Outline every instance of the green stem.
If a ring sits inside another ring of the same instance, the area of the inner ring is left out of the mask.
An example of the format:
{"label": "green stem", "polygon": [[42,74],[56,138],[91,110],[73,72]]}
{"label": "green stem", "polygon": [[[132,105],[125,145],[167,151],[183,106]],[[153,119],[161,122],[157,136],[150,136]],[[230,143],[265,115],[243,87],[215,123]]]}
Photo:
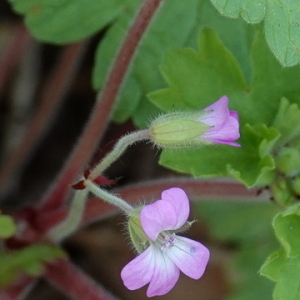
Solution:
{"label": "green stem", "polygon": [[72,203],[70,209],[68,216],[64,221],[57,226],[52,229],[49,233],[50,238],[55,241],[58,242],[68,236],[72,233],[78,228],[81,221],[85,209],[85,205],[88,193],[88,189],[84,189],[82,190],[76,191],[76,193]]}
{"label": "green stem", "polygon": [[114,147],[112,151],[108,153],[108,155],[104,157],[102,161],[93,169],[88,177],[88,179],[92,181],[94,180],[99,176],[114,162],[123,154],[127,147],[128,147],[138,141],[150,139],[149,131],[147,128],[146,130],[142,130],[131,133],[121,138]]}
{"label": "green stem", "polygon": [[108,191],[103,190],[91,181],[89,180],[85,180],[85,182],[86,190],[90,191],[92,193],[103,200],[119,208],[125,212],[126,214],[130,214],[133,208],[132,206],[122,199],[114,195],[107,192]]}

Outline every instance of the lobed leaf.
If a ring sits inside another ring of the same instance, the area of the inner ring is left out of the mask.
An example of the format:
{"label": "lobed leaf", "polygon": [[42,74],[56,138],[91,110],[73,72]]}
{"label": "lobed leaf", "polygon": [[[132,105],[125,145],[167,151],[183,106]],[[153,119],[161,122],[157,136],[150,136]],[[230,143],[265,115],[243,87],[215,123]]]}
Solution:
{"label": "lobed leaf", "polygon": [[246,22],[253,23],[257,23],[264,20],[264,29],[266,39],[271,50],[279,61],[284,66],[291,66],[299,64],[300,60],[299,45],[300,47],[300,3],[296,0],[284,1],[274,0],[270,1],[264,0],[211,0],[212,4],[218,9],[220,13],[228,17],[234,18],[243,17]]}

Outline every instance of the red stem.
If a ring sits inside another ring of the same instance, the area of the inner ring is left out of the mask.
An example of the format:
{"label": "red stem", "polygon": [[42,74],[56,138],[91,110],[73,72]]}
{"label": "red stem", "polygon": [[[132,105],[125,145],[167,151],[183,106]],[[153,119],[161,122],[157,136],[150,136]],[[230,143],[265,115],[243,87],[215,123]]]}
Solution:
{"label": "red stem", "polygon": [[85,43],[81,43],[68,46],[64,49],[58,64],[52,75],[49,79],[47,83],[42,97],[41,102],[20,143],[5,162],[0,171],[0,189],[6,187],[11,178],[17,171],[32,152],[36,144],[47,130],[59,105],[62,104],[62,100],[64,99],[80,65],[86,45]]}
{"label": "red stem", "polygon": [[71,155],[54,186],[46,196],[43,201],[43,207],[46,209],[53,209],[61,206],[64,202],[70,186],[87,163],[94,151],[98,143],[104,132],[110,118],[113,107],[121,88],[123,82],[138,46],[145,32],[160,4],[164,0],[145,0],[125,38],[116,57],[103,89],[97,97],[97,103],[90,119],[86,126],[84,131],[77,145]]}
{"label": "red stem", "polygon": [[69,262],[64,260],[59,260],[54,263],[48,264],[45,274],[45,278],[52,284],[57,288],[73,299],[80,300],[114,300],[118,299],[114,297],[105,290],[91,278]]}
{"label": "red stem", "polygon": [[3,291],[0,295],[0,299],[3,300],[13,300],[24,299],[25,296],[29,293],[31,289],[34,285],[36,281],[36,280],[28,276],[23,276],[17,281],[13,284],[5,289]]}
{"label": "red stem", "polygon": [[29,44],[30,44],[31,38],[26,29],[23,25],[18,25],[14,31],[13,36],[8,44],[1,54],[0,61],[0,94],[1,94],[14,69],[19,63],[24,54],[28,48]]}
{"label": "red stem", "polygon": [[[119,196],[127,200],[132,204],[137,204],[141,201],[159,199],[161,192],[166,189],[173,187],[179,187],[185,190],[192,201],[199,201],[207,199],[214,200],[254,201],[264,201],[270,196],[265,193],[263,193],[257,196],[257,192],[255,189],[249,190],[242,185],[236,182],[220,180],[202,180],[185,177],[179,177],[162,180],[153,180],[142,183],[131,185],[114,191]],[[87,201],[81,227],[98,220],[105,218],[119,211],[114,207],[104,202],[100,199],[94,199]],[[38,221],[38,227],[42,229],[46,232],[54,226],[63,221],[66,217],[67,213],[67,209],[61,209],[59,210],[40,215]]]}

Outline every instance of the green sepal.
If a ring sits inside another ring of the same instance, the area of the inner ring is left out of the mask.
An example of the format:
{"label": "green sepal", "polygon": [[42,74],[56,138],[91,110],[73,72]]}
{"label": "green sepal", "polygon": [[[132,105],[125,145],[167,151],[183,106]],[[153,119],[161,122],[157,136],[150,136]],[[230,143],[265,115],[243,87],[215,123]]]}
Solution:
{"label": "green sepal", "polygon": [[142,228],[142,227],[139,216],[141,211],[142,207],[139,207],[131,212],[127,224],[128,231],[130,239],[131,242],[138,254],[144,251],[145,249],[149,244],[149,240]]}

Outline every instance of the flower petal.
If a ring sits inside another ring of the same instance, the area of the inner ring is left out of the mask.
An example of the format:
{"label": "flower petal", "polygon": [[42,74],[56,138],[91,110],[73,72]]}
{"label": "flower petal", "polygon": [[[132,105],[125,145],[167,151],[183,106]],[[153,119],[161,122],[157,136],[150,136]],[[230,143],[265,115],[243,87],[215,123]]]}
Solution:
{"label": "flower petal", "polygon": [[155,259],[153,249],[150,245],[144,252],[143,252],[138,256],[131,261],[122,269],[121,273],[121,277],[125,286],[130,290],[135,290],[140,288],[144,286],[149,283],[153,275],[155,267]]}
{"label": "flower petal", "polygon": [[227,122],[230,115],[229,109],[228,108],[228,104],[229,100],[228,100],[227,96],[223,96],[217,101],[203,110],[204,111],[209,111],[208,113],[200,117],[199,120],[200,121],[210,126],[212,126],[211,130],[216,131],[217,131],[223,127]]}
{"label": "flower petal", "polygon": [[177,213],[172,205],[167,201],[159,200],[151,204],[147,205],[141,210],[140,217],[141,224],[144,231],[151,241],[155,241],[161,231],[173,229],[176,227],[178,218],[177,217]]}
{"label": "flower petal", "polygon": [[198,242],[181,236],[176,237],[175,245],[167,250],[166,253],[176,266],[186,275],[194,279],[199,279],[203,274],[205,270],[210,256],[210,252],[205,246]]}
{"label": "flower petal", "polygon": [[190,207],[188,198],[186,194],[182,189],[175,187],[167,190],[163,191],[161,196],[163,201],[167,201],[168,202],[174,207],[176,214],[177,218],[177,222],[175,226],[171,229],[177,229],[183,226],[187,220],[190,212]]}
{"label": "flower petal", "polygon": [[154,272],[147,291],[147,296],[150,297],[167,294],[175,285],[178,280],[180,274],[179,270],[169,257],[163,252],[155,245],[156,250],[154,251],[155,255],[154,254],[155,260],[155,267]]}
{"label": "flower petal", "polygon": [[236,140],[240,137],[239,128],[239,123],[237,113],[231,110],[230,115],[230,116],[227,123],[224,126],[224,127],[217,131],[213,130],[213,128],[209,129],[206,133],[201,136],[202,139],[205,139],[210,141],[216,144],[226,144],[236,146],[240,146],[240,145],[236,143],[231,143]]}

